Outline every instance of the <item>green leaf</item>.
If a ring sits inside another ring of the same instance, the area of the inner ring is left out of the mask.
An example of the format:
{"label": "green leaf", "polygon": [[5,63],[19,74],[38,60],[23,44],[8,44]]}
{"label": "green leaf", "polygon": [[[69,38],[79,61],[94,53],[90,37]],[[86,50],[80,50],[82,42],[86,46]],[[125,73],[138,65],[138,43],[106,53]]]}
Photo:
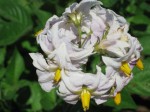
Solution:
{"label": "green leaf", "polygon": [[136,5],[134,4],[130,4],[132,5],[128,5],[128,7],[126,9],[127,11],[133,14],[135,14],[137,9]]}
{"label": "green leaf", "polygon": [[144,2],[140,4],[140,8],[146,11],[149,11],[150,13],[150,7],[149,9],[150,5],[148,3]]}
{"label": "green leaf", "polygon": [[53,15],[51,13],[41,10],[37,10],[34,12],[37,17],[38,17],[39,21],[38,20],[39,27],[40,25],[42,29],[45,25],[46,23],[46,21]]}
{"label": "green leaf", "polygon": [[11,100],[15,97],[16,93],[16,89],[15,85],[11,85],[4,80],[1,82],[2,86],[1,84],[3,91],[2,90],[3,95],[3,99]]}
{"label": "green leaf", "polygon": [[97,72],[96,71],[96,65],[99,65],[100,63],[100,55],[98,54],[99,55],[94,55],[93,58],[93,60],[91,64],[92,72],[93,73]]}
{"label": "green leaf", "polygon": [[31,4],[31,10],[36,10],[40,8],[44,3],[43,0],[36,0],[36,3],[34,0],[30,0],[29,4]]}
{"label": "green leaf", "polygon": [[22,7],[18,4],[11,0],[6,0],[8,1],[4,0],[6,1],[1,0],[0,3],[0,45],[8,45],[14,43],[16,41],[28,32],[32,27],[32,23],[29,13]]}
{"label": "green leaf", "polygon": [[[150,19],[145,15],[143,14],[138,14],[129,18],[128,19],[129,22],[137,24],[149,24],[150,23]],[[136,10],[136,12],[137,12],[137,11]]]}
{"label": "green leaf", "polygon": [[42,98],[41,102],[42,106],[44,109],[44,110],[48,110],[46,111],[51,110],[57,105],[56,101],[57,103],[56,99],[57,101],[56,96],[56,90],[54,89],[49,93],[44,92],[46,91],[42,91]]}
{"label": "green leaf", "polygon": [[6,50],[5,47],[4,48],[0,48],[0,65],[3,65],[3,63],[5,59]]}
{"label": "green leaf", "polygon": [[54,4],[58,4],[59,0],[47,0],[51,3]]}
{"label": "green leaf", "polygon": [[39,49],[35,46],[32,46],[29,41],[24,41],[22,44],[22,46],[23,48],[28,50],[32,52],[37,52],[38,50]]}
{"label": "green leaf", "polygon": [[143,48],[143,51],[141,51],[145,54],[150,54],[150,45],[149,47],[150,41],[150,36],[144,36],[140,38],[139,37],[139,42],[140,42]]}
{"label": "green leaf", "polygon": [[119,1],[117,0],[101,0],[101,1],[105,7],[111,7],[117,3]]}
{"label": "green leaf", "polygon": [[31,95],[29,99],[27,104],[30,104],[31,106],[31,110],[32,112],[41,110],[42,109],[41,100],[42,96],[40,87],[38,83],[32,83],[30,86],[31,91]]}
{"label": "green leaf", "polygon": [[31,83],[29,81],[25,80],[21,80],[19,81],[15,84],[11,85],[4,80],[2,80],[2,84],[3,92],[2,90],[4,97],[2,98],[9,100],[13,100],[11,99],[15,100],[17,100],[15,99],[19,96],[18,95],[16,92],[21,88],[25,86],[29,86]]}
{"label": "green leaf", "polygon": [[129,83],[128,88],[131,92],[132,93],[137,94],[143,96],[150,96],[150,77],[149,79],[150,75],[150,70],[149,72],[150,68],[149,63],[150,62],[150,58],[148,58],[144,60],[144,67],[145,67],[143,71],[138,70],[140,69],[134,68],[133,72],[134,74],[134,76],[131,82]]}
{"label": "green leaf", "polygon": [[31,111],[39,111],[43,108],[44,110],[49,111],[53,109],[54,109],[54,108],[57,104],[57,100],[56,91],[54,88],[52,91],[48,93],[42,90],[41,89],[41,88],[38,83],[32,83],[30,86],[31,91],[31,95],[27,103],[28,104],[30,104],[32,108],[31,107]]}
{"label": "green leaf", "polygon": [[58,12],[56,12],[58,16],[61,16],[62,14],[65,10],[65,8],[59,5],[56,5],[56,9],[58,9],[56,11]]}
{"label": "green leaf", "polygon": [[8,66],[5,75],[6,73],[6,80],[8,84],[9,82],[10,86],[12,83],[12,85],[18,82],[19,79],[23,71],[25,70],[24,61],[22,57],[18,51],[19,50],[15,49],[13,54],[10,60],[10,62]]}
{"label": "green leaf", "polygon": [[6,72],[6,68],[2,67],[0,69],[0,79],[3,77],[5,72]]}
{"label": "green leaf", "polygon": [[107,106],[115,107],[116,110],[125,109],[136,109],[136,105],[131,96],[129,92],[130,91],[128,91],[125,89],[124,88],[121,92],[121,103],[118,105],[115,104],[113,98],[108,100],[106,103],[103,104]]}
{"label": "green leaf", "polygon": [[[31,4],[30,0],[15,0],[15,4],[16,2],[18,4],[27,10],[29,12],[31,12],[31,9],[30,8]],[[14,1],[12,0],[11,0],[12,2]]]}
{"label": "green leaf", "polygon": [[150,35],[150,23],[147,27],[146,32],[147,35]]}

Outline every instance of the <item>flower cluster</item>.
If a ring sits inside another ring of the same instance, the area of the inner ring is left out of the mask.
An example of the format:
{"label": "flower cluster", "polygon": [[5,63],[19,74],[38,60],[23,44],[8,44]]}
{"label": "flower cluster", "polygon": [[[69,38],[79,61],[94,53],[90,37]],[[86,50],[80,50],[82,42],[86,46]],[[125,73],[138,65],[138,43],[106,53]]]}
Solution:
{"label": "flower cluster", "polygon": [[[62,99],[68,103],[72,104],[76,104],[80,100],[81,100],[84,112],[89,109],[90,99],[94,99],[97,104],[101,104],[107,101],[108,98],[113,97],[116,104],[119,104],[121,101],[121,95],[120,93],[124,86],[127,85],[133,76],[132,71],[133,67],[136,66],[142,70],[143,66],[142,62],[140,58],[140,53],[142,49],[141,45],[137,39],[128,33],[129,25],[125,19],[111,10],[107,9],[101,7],[102,3],[96,0],[84,0],[79,3],[75,3],[73,4],[65,10],[65,11],[60,18],[55,15],[48,20],[46,24],[44,29],[36,34],[37,38],[37,42],[40,46],[45,55],[38,53],[30,53],[30,55],[33,60],[33,65],[37,68],[36,72],[38,76],[38,80],[41,86],[44,91],[49,92],[54,88],[56,88],[57,93]],[[105,66],[105,75],[101,70],[101,66],[96,65],[97,72],[96,74],[92,73],[87,73],[83,72],[82,66],[87,64],[88,57],[97,53],[102,59]]]}

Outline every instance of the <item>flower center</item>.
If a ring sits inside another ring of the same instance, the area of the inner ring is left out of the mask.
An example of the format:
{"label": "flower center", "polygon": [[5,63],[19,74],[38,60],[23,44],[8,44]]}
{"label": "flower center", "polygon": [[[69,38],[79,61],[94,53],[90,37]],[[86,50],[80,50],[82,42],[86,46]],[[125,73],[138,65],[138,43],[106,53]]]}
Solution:
{"label": "flower center", "polygon": [[77,26],[81,24],[82,17],[81,13],[73,12],[74,13],[70,13],[68,16],[75,25]]}
{"label": "flower center", "polygon": [[122,62],[122,64],[120,68],[120,70],[124,72],[127,76],[130,76],[131,72],[131,70],[127,62]]}
{"label": "flower center", "polygon": [[57,84],[60,80],[61,78],[61,70],[59,69],[57,69],[55,73],[54,80],[53,78],[54,82],[55,83]]}
{"label": "flower center", "polygon": [[143,64],[141,60],[142,59],[138,59],[136,63],[136,67],[137,67],[141,70],[145,69],[144,68]]}
{"label": "flower center", "polygon": [[81,98],[82,106],[85,112],[86,111],[89,109],[90,100],[91,96],[90,92],[86,89],[83,89],[81,93]]}

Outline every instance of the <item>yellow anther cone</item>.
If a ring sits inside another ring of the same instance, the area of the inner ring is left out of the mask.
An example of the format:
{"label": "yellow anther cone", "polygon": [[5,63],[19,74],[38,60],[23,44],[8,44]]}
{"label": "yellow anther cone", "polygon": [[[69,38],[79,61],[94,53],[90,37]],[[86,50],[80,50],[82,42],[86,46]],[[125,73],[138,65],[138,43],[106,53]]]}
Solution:
{"label": "yellow anther cone", "polygon": [[57,69],[55,73],[54,80],[53,78],[54,82],[54,83],[58,83],[60,81],[61,77],[61,70],[59,69]]}
{"label": "yellow anther cone", "polygon": [[119,91],[115,97],[114,96],[114,101],[116,105],[119,105],[121,102],[121,93]]}
{"label": "yellow anther cone", "polygon": [[120,68],[121,72],[122,71],[129,77],[131,73],[131,70],[127,62],[122,62],[122,64]]}
{"label": "yellow anther cone", "polygon": [[138,59],[136,63],[136,67],[137,67],[141,70],[145,69],[144,68],[143,64],[141,60],[142,59]]}
{"label": "yellow anther cone", "polygon": [[84,88],[81,94],[81,99],[83,110],[86,111],[89,109],[90,101],[90,99],[91,95],[89,91],[85,89]]}

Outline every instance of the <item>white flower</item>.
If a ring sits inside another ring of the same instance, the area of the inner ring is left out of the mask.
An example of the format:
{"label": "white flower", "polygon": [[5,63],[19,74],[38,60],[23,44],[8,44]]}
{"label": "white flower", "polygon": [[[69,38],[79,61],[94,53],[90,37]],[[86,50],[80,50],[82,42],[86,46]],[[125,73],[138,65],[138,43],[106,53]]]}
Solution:
{"label": "white flower", "polygon": [[143,49],[141,45],[137,39],[138,38],[132,37],[132,39],[135,43],[136,47],[134,53],[131,57],[130,62],[129,62],[131,67],[133,68],[135,65],[140,69],[143,70],[144,68],[143,64],[140,58],[141,58],[141,55],[140,54]]}
{"label": "white flower", "polygon": [[102,56],[103,61],[106,65],[107,66],[111,67],[119,72],[123,71],[122,72],[127,76],[130,76],[132,70],[131,69],[129,63],[125,61],[121,61],[120,59],[116,59],[104,56]]}
{"label": "white flower", "polygon": [[[143,69],[143,65],[140,59],[139,60],[140,56],[140,53],[142,49],[138,41],[128,34],[127,33],[128,39],[128,43],[131,45],[123,50],[126,52],[122,52],[123,54],[122,56],[118,57],[114,57],[102,56],[103,62],[107,65],[105,66],[110,66],[115,69],[117,70],[121,70],[122,71],[128,76],[130,75],[133,68],[133,65],[137,65],[140,69]],[[116,51],[115,50],[114,48],[112,52],[113,52],[118,52],[117,48]],[[120,46],[122,45],[124,44],[120,44]],[[120,49],[120,51],[124,51],[122,50]],[[109,56],[111,56],[110,54]]]}
{"label": "white flower", "polygon": [[128,25],[122,26],[123,27],[118,27],[117,23],[113,24],[112,26],[108,27],[108,30],[107,31],[103,36],[99,43],[98,45],[97,43],[96,50],[101,50],[105,53],[109,55],[111,57],[122,57],[127,54],[128,50],[131,46],[132,48],[134,47],[132,43],[131,36],[127,33],[128,29]]}
{"label": "white flower", "polygon": [[[106,47],[107,52],[109,49],[110,46],[110,51],[112,49],[113,51],[106,53],[109,55],[107,56],[102,56],[103,62],[107,65],[105,66],[110,66],[115,69],[117,69],[123,71],[128,77],[131,73],[131,69],[128,63],[130,63],[130,61],[132,56],[135,52],[136,48],[136,40],[135,42],[129,34],[127,34],[127,41],[125,41],[126,39],[124,40],[120,40],[120,42],[117,46],[117,44],[111,46],[111,44],[109,47]],[[126,42],[126,44],[123,44],[124,41],[124,43]]]}
{"label": "white flower", "polygon": [[62,43],[59,48],[58,48],[52,52],[51,53],[48,58],[50,59],[45,60],[42,54],[38,53],[30,53],[30,55],[33,60],[33,64],[37,69],[38,80],[43,90],[47,91],[48,92],[52,89],[58,84],[61,79],[61,69],[76,71],[81,70],[79,69],[78,69],[71,64],[70,58],[69,58],[67,53],[65,44],[63,43]]}
{"label": "white flower", "polygon": [[[43,90],[49,92],[53,88],[57,87],[57,92],[60,97],[68,103],[72,104],[76,104],[78,100],[81,100],[84,111],[89,110],[90,99],[94,99],[97,104],[100,104],[106,102],[108,98],[113,97],[116,104],[119,104],[121,101],[121,90],[129,83],[133,76],[132,71],[133,67],[136,66],[142,70],[143,66],[140,54],[142,50],[142,46],[136,38],[131,36],[128,32],[129,28],[129,25],[125,19],[125,18],[108,9],[102,8],[101,6],[102,2],[95,0],[83,0],[79,3],[75,3],[68,7],[65,11],[61,17],[54,16],[49,19],[46,24],[44,29],[37,34],[37,42],[40,46],[44,53],[44,57],[41,53],[30,53],[30,55],[33,60],[33,64],[37,69],[38,80]],[[82,66],[87,64],[89,55],[90,56],[96,53],[99,55],[104,63],[106,68],[106,76],[101,72],[101,68],[97,66],[97,74],[87,73],[82,72]]]}
{"label": "white flower", "polygon": [[125,86],[126,86],[133,77],[132,73],[130,76],[131,77],[127,77],[117,71],[110,67],[106,67],[106,76],[115,80],[115,84],[114,87],[115,85],[114,95],[116,95],[116,93],[120,92],[124,87]]}
{"label": "white flower", "polygon": [[33,64],[37,69],[36,74],[37,72],[38,78],[38,80],[43,90],[46,90],[44,91],[48,92],[55,87],[55,84],[53,83],[54,75],[58,67],[58,66],[52,63],[50,65],[50,63],[48,64],[44,58],[43,55],[42,55],[39,53],[30,53],[30,55],[33,60]]}
{"label": "white flower", "polygon": [[120,73],[112,68],[110,67],[106,67],[106,77],[107,77],[111,78],[115,80],[115,83],[113,87],[112,86],[111,95],[114,97],[114,101],[118,106],[121,102],[121,91],[130,81],[133,77],[133,74],[132,74],[128,77],[125,76],[121,73]]}
{"label": "white flower", "polygon": [[101,73],[101,70],[98,66],[97,69],[97,74],[93,74],[80,72],[75,72],[65,71],[65,69],[62,73],[62,82],[60,84],[57,92],[59,96],[60,96],[67,102],[71,104],[76,104],[76,103],[80,98],[81,100],[84,111],[88,110],[89,108],[90,98],[92,98],[97,102],[95,103],[100,104],[106,101],[109,96],[109,94],[108,92],[112,86],[113,84],[114,86],[114,80],[111,80]]}

